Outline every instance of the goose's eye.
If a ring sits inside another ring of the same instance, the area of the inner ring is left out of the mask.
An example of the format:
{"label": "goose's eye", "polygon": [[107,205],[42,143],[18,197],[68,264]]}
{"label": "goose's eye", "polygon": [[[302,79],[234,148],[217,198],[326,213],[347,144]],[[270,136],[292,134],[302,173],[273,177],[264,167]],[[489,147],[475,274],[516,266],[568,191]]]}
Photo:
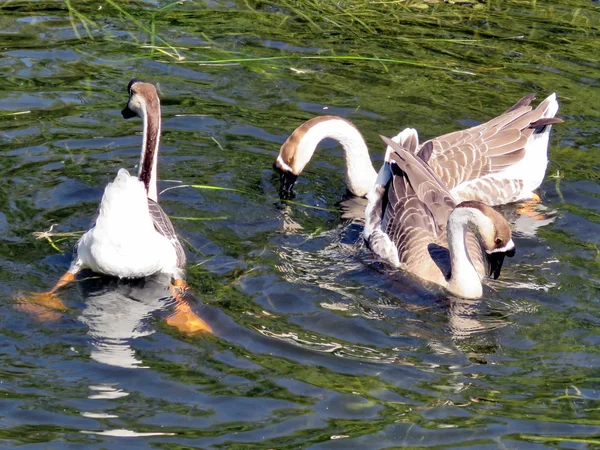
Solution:
{"label": "goose's eye", "polygon": [[495,240],[495,244],[499,246],[501,246],[503,242],[504,241],[500,238],[496,238]]}

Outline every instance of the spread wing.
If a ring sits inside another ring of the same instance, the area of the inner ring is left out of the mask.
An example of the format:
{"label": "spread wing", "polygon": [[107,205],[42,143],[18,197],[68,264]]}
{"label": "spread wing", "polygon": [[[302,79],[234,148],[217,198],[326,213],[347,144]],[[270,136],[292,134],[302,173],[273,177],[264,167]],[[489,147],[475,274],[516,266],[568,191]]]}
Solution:
{"label": "spread wing", "polygon": [[[547,106],[544,102],[534,109],[529,105],[535,96],[529,95],[520,100],[512,107],[501,115],[485,123],[466,130],[461,130],[438,137],[424,143],[419,152],[424,155],[434,171],[450,190],[462,183],[490,174],[496,173],[520,161],[525,156],[525,146],[529,138],[536,129],[555,123],[560,123],[561,119],[543,117]],[[427,145],[432,146],[426,153],[422,149]]]}
{"label": "spread wing", "polygon": [[171,221],[160,205],[155,201],[148,198],[148,206],[150,214],[156,230],[170,241],[176,250],[177,258],[177,266],[182,268],[185,264],[186,258],[184,250],[178,239]]}
{"label": "spread wing", "polygon": [[[424,279],[441,284],[449,278],[451,269],[447,241],[446,228],[449,215],[456,206],[456,202],[441,180],[422,159],[390,140],[382,137],[390,149],[386,165],[382,170],[388,172],[387,176],[379,179],[380,184],[373,189],[367,209],[365,236],[368,245],[373,252],[389,263],[402,268]],[[466,238],[466,248],[475,267],[482,278],[485,274],[486,266],[481,246],[475,234],[468,230]]]}
{"label": "spread wing", "polygon": [[374,219],[373,232],[365,236],[372,251],[390,263],[395,261],[389,255],[397,256],[395,264],[423,278],[431,278],[423,274],[433,272],[441,276],[446,274],[449,269],[437,270],[430,270],[430,266],[435,265],[429,250],[429,244],[437,242],[444,235],[447,219],[455,204],[451,195],[436,175],[425,162],[389,139],[382,137],[384,141],[393,151],[389,153],[388,168],[389,175],[386,184],[375,188],[379,190],[377,197],[368,200],[375,203],[371,217],[367,216],[366,220]]}

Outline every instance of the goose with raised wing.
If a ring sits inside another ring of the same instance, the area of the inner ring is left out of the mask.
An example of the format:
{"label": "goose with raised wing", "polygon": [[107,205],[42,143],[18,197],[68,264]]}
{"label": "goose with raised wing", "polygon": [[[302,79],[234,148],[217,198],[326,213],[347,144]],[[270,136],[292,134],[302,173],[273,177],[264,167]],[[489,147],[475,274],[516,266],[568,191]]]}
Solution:
{"label": "goose with raised wing", "polygon": [[390,149],[376,181],[367,196],[368,200],[365,216],[364,240],[371,251],[382,260],[393,267],[404,270],[423,280],[442,286],[454,295],[466,298],[478,298],[482,296],[482,280],[487,274],[498,278],[505,255],[513,256],[515,248],[508,222],[495,210],[481,202],[475,201],[456,202],[444,183],[423,160],[404,148],[408,133],[399,137],[400,144],[383,137]]}
{"label": "goose with raised wing", "polygon": [[161,129],[161,116],[160,103],[156,88],[151,84],[134,79],[128,84],[129,102],[122,112],[123,118],[141,117],[143,122],[143,138],[138,175],[133,177],[126,169],[120,169],[115,179],[106,186],[93,226],[80,238],[75,247],[73,260],[68,270],[49,293],[28,296],[41,304],[60,308],[61,303],[55,294],[61,288],[75,280],[76,275],[83,269],[90,269],[97,273],[122,278],[142,278],[158,273],[171,275],[170,288],[177,303],[175,314],[168,319],[169,323],[183,331],[210,331],[210,327],[193,313],[182,297],[187,285],[184,279],[185,252],[177,237],[171,221],[158,203],[157,186],[157,162]]}
{"label": "goose with raised wing", "polygon": [[[530,105],[535,95],[525,96],[503,114],[487,122],[471,128],[450,133],[430,140],[420,146],[417,131],[409,128],[403,131],[408,150],[426,160],[433,171],[445,184],[456,201],[476,200],[495,205],[533,198],[545,175],[548,161],[547,152],[551,125],[563,121],[555,117],[558,110],[556,95],[551,94],[533,110]],[[325,138],[331,138],[338,141],[344,149],[346,182],[350,192],[357,196],[366,196],[375,182],[377,175],[370,158],[365,140],[359,130],[348,120],[335,116],[321,116],[309,120],[296,129],[282,146],[274,166],[280,173],[280,197],[285,198],[293,196],[293,187],[297,178],[311,159],[318,144]]]}

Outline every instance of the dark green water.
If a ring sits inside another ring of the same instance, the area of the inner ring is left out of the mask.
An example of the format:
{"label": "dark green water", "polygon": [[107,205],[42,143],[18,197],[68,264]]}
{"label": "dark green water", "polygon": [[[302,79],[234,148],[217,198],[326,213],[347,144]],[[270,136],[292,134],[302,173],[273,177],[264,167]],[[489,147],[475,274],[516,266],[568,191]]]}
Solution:
{"label": "dark green water", "polygon": [[[508,449],[600,448],[600,171],[600,5],[589,0],[498,2],[407,7],[405,3],[299,2],[209,1],[203,2],[13,1],[0,4],[0,442],[4,448],[264,448],[367,449],[416,447]],[[271,168],[280,145],[297,125],[319,113],[339,114],[353,121],[365,133],[378,168],[384,148],[377,134],[391,135],[410,125],[426,138],[488,120],[531,91],[540,99],[557,91],[565,124],[555,127],[551,140],[550,165],[535,219],[519,216],[516,205],[502,209],[515,224],[517,256],[508,261],[501,281],[489,284],[480,302],[457,301],[401,275],[382,274],[359,243],[361,224],[342,219],[345,198],[340,148],[326,144],[298,182],[296,204],[282,204],[277,198],[278,178]],[[76,236],[53,237],[58,250],[32,233],[50,229],[59,233],[85,231],[107,184],[122,166],[133,171],[139,157],[141,121],[124,121],[119,113],[127,101],[126,85],[133,75],[158,84],[163,106],[163,136],[159,164],[160,187],[206,185],[236,189],[231,191],[186,187],[165,191],[160,200],[186,243],[195,310],[214,326],[215,336],[184,336],[163,321],[172,308],[160,279],[131,284],[91,278],[60,292],[69,310],[41,321],[14,306],[17,292],[48,290],[68,267]]]}

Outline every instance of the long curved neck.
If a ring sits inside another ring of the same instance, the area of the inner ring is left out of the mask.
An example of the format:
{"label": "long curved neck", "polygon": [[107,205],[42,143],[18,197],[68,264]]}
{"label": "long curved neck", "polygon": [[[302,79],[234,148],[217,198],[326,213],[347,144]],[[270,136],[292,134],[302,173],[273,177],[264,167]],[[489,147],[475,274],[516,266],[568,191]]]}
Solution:
{"label": "long curved neck", "polygon": [[332,138],[339,142],[344,149],[346,176],[348,189],[356,196],[365,196],[374,184],[378,174],[373,167],[365,140],[359,130],[346,120],[339,118],[332,118],[320,122],[308,129],[298,142],[296,153],[297,164],[301,171],[311,158],[318,144],[325,138]]}
{"label": "long curved neck", "polygon": [[450,215],[447,226],[448,244],[450,256],[451,268],[451,273],[448,282],[448,287],[450,291],[463,297],[470,298],[479,298],[482,294],[482,289],[481,278],[474,266],[469,256],[466,243],[466,236],[469,225],[476,222],[475,212],[469,208],[456,208]]}
{"label": "long curved neck", "polygon": [[143,110],[142,118],[143,122],[143,141],[141,150],[138,177],[144,184],[146,189],[148,198],[157,202],[157,160],[161,129],[161,122],[160,105],[156,97],[156,103],[152,102],[147,102]]}

